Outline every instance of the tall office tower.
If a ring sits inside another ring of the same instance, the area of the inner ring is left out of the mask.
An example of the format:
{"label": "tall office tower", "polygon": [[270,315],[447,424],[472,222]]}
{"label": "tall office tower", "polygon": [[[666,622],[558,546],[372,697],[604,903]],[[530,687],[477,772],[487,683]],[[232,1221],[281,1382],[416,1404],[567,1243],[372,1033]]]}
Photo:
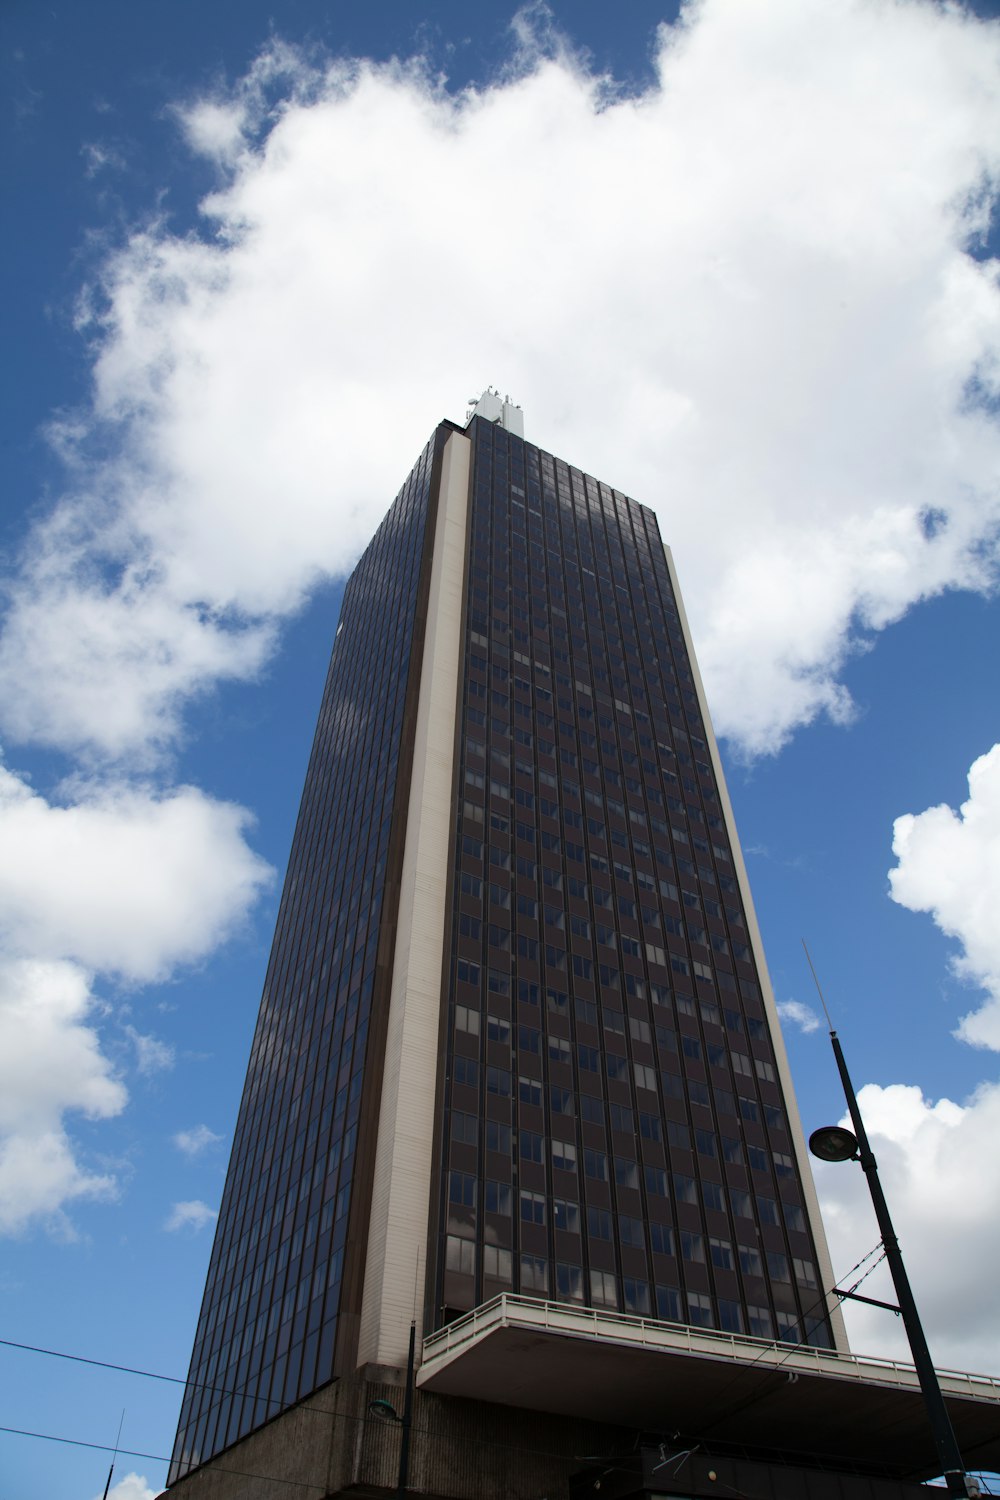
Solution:
{"label": "tall office tower", "polygon": [[[544,1493],[557,1494],[578,1454],[606,1450],[613,1425],[703,1424],[734,1359],[772,1379],[775,1367],[846,1347],[832,1276],[739,844],[673,571],[652,511],[522,439],[519,410],[488,391],[465,426],[439,425],[347,584],[290,860],[214,1244],[170,1473],[185,1494],[223,1495],[226,1470],[294,1478],[333,1495],[357,1482],[390,1483],[396,1432],[369,1414],[369,1394],[395,1399],[414,1320],[426,1435],[423,1489],[446,1495],[542,1494],[539,1464],[511,1470],[529,1421],[549,1413],[527,1446],[548,1454]],[[620,1353],[640,1327],[643,1357],[629,1366]],[[788,1413],[771,1446],[797,1448]],[[701,1367],[717,1374],[689,1411]],[[516,1443],[501,1413],[521,1409]]]}

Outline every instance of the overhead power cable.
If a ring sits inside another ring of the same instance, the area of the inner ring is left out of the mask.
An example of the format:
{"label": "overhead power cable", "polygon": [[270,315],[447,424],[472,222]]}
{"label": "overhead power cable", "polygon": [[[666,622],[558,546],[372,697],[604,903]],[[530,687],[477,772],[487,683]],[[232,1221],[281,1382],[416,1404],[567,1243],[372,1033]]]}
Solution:
{"label": "overhead power cable", "polygon": [[[11,1340],[0,1338],[0,1346],[7,1347],[126,1374],[209,1391],[214,1394],[244,1398],[246,1393],[204,1384],[165,1374]],[[565,1453],[480,1437],[477,1442],[482,1446],[541,1457],[566,1459]],[[358,1414],[303,1403],[296,1407],[297,1411],[349,1422],[362,1423],[369,1419],[367,1412]],[[441,1433],[412,1423],[410,1432],[440,1439]],[[134,1456],[154,1458],[167,1463],[172,1461],[156,1455],[139,1454]],[[82,1444],[88,1446],[111,1451],[110,1446],[101,1444]],[[44,1437],[48,1435],[28,1433],[24,1435]],[[0,1427],[0,1431],[13,1431],[17,1430]],[[74,1441],[67,1439],[51,1439],[55,1441]],[[268,1404],[280,1404],[271,1399]]]}
{"label": "overhead power cable", "polygon": [[[776,1341],[765,1344],[754,1359],[734,1373],[713,1399],[713,1403],[717,1406],[722,1397],[752,1371],[764,1356],[775,1351],[780,1346]],[[827,1292],[821,1291],[810,1305],[803,1310],[802,1316],[803,1322],[822,1307],[828,1311]],[[783,1345],[784,1351],[775,1368],[780,1368],[788,1358],[803,1348],[810,1349],[815,1348],[801,1340]],[[868,1259],[882,1248],[880,1241],[863,1256],[847,1273],[848,1277],[854,1274]]]}
{"label": "overhead power cable", "polygon": [[[112,1449],[112,1445],[93,1442],[29,1430],[0,1425],[0,1432],[105,1452],[114,1452],[130,1457],[169,1464],[171,1459],[159,1455],[121,1448]],[[231,1474],[238,1477],[282,1484],[325,1492],[325,1486],[273,1475],[264,1475],[226,1468],[213,1462],[214,1472]]]}

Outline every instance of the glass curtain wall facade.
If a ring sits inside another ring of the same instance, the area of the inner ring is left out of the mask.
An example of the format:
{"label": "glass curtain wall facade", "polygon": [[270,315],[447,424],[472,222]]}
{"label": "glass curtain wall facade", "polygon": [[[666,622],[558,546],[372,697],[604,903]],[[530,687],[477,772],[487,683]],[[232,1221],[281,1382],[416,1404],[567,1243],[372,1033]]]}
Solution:
{"label": "glass curtain wall facade", "polygon": [[368,1172],[356,1170],[360,1154],[370,1156],[372,1132],[364,1108],[378,1084],[378,1028],[393,937],[392,875],[406,813],[412,708],[418,686],[422,599],[426,592],[428,519],[433,507],[433,477],[447,429],[441,427],[422,454],[345,588],[337,632],[291,851],[195,1340],[170,1473],[170,1483],[332,1378],[349,1349],[360,1291],[358,1258],[347,1252],[348,1239],[364,1233]]}
{"label": "glass curtain wall facade", "polygon": [[758,1336],[832,1346],[825,1299],[722,805],[662,541],[653,512],[497,426],[475,420],[461,737],[458,746],[450,976],[438,1215],[428,1321],[432,1327],[504,1290]]}
{"label": "glass curtain wall facade", "polygon": [[653,512],[478,415],[466,427],[440,424],[352,575],[345,594],[290,858],[169,1474],[171,1483],[367,1357],[363,1305],[379,1238],[368,1234],[387,1144],[378,1140],[400,897],[429,603],[446,445],[472,446],[468,500],[460,503],[465,570],[455,589],[459,658],[450,805],[443,813],[441,986],[431,999],[438,1054],[426,1077],[431,1158],[421,1204],[402,1228],[424,1276],[424,1334],[502,1290],[755,1335],[832,1346],[817,1253],[712,751],[666,558]]}

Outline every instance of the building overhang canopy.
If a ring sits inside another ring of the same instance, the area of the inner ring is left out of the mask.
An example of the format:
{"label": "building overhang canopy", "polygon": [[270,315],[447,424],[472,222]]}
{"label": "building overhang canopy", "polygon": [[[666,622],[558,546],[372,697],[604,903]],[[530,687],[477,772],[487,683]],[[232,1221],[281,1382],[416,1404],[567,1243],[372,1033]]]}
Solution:
{"label": "building overhang canopy", "polygon": [[[655,1433],[679,1434],[693,1442],[782,1452],[805,1459],[914,1479],[931,1478],[940,1471],[915,1370],[908,1364],[753,1339],[603,1311],[502,1295],[424,1340],[418,1384],[427,1391],[580,1417]],[[1000,1470],[1000,1379],[939,1371],[940,1384],[967,1468]]]}

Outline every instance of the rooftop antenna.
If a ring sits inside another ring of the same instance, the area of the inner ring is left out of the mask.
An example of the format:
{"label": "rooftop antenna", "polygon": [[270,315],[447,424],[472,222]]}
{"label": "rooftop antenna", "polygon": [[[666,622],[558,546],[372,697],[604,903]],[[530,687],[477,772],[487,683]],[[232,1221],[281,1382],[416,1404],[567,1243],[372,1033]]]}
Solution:
{"label": "rooftop antenna", "polygon": [[102,1500],[106,1500],[109,1492],[122,1431],[125,1413],[125,1409],[123,1408],[120,1421],[112,1459],[107,1480],[103,1494]]}
{"label": "rooftop antenna", "polygon": [[835,1035],[833,1025],[810,953],[804,938],[801,941],[821,1003],[831,1036]]}

